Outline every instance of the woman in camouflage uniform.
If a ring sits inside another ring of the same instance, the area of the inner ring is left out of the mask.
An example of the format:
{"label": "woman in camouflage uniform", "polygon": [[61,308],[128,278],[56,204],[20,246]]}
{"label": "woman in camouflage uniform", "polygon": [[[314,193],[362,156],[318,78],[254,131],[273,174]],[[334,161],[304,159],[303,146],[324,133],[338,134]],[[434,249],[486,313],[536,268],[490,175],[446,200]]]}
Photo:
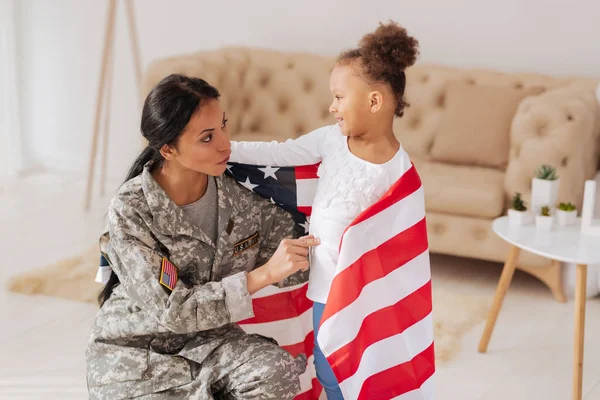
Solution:
{"label": "woman in camouflage uniform", "polygon": [[289,214],[223,175],[230,152],[227,120],[218,100],[219,92],[201,79],[172,75],[160,82],[146,98],[142,115],[141,131],[149,144],[133,165],[125,182],[112,200],[109,208],[107,229],[100,239],[101,250],[114,272],[99,298],[101,306],[94,323],[86,355],[88,388],[91,399],[114,399],[133,398],[156,399],[186,398],[203,399],[292,399],[300,390],[298,376],[306,369],[306,357],[295,359],[269,339],[246,333],[235,323],[253,316],[251,294],[271,284],[288,285],[306,281],[308,248],[319,241],[309,236],[293,240],[295,223]]}

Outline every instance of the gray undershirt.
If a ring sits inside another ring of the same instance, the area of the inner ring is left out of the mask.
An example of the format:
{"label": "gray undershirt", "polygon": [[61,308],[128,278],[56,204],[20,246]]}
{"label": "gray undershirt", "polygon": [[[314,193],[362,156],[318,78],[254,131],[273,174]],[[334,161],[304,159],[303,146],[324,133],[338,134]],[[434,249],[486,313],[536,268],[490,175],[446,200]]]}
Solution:
{"label": "gray undershirt", "polygon": [[186,205],[180,207],[193,223],[198,227],[216,244],[218,233],[218,208],[217,191],[215,179],[213,177],[209,177],[206,192],[201,198],[193,203]]}

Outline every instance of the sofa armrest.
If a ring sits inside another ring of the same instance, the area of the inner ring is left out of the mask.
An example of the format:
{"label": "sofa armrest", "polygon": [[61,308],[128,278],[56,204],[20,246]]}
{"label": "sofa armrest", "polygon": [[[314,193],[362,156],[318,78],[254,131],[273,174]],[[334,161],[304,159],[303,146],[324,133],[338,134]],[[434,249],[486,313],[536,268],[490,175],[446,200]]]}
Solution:
{"label": "sofa armrest", "polygon": [[600,124],[600,110],[592,88],[587,87],[569,86],[551,90],[539,95],[526,98],[519,105],[511,126],[509,163],[506,170],[505,181],[505,193],[508,200],[516,192],[521,192],[525,200],[529,203],[531,199],[531,181],[535,174],[535,170],[542,164],[547,164],[556,168],[560,181],[557,201],[569,201],[581,208],[585,180],[593,178],[596,172],[599,154]]}

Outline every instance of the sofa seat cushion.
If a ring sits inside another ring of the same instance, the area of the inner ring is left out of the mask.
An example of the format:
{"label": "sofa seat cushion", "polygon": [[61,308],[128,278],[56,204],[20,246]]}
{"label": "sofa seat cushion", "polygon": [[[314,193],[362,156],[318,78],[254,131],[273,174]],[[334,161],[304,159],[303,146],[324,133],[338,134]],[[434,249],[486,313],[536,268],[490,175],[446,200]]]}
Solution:
{"label": "sofa seat cushion", "polygon": [[439,213],[461,215],[489,219],[497,217],[503,214],[505,205],[504,184],[504,172],[496,169],[473,166],[464,166],[424,161],[413,158],[413,162],[422,180],[425,196],[426,210]]}

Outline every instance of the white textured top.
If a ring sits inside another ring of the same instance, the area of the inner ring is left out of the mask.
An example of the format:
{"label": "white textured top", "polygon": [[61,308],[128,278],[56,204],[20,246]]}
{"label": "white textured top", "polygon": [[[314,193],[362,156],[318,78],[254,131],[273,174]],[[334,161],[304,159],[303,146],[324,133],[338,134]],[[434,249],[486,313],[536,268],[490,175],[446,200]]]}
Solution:
{"label": "white textured top", "polygon": [[282,143],[276,142],[232,142],[232,162],[284,167],[289,166],[308,165],[321,162],[318,172],[319,180],[310,218],[310,233],[321,240],[321,244],[313,248],[310,259],[311,267],[307,297],[315,302],[326,303],[332,281],[335,275],[341,238],[344,231],[360,213],[380,199],[388,190],[411,166],[410,158],[401,146],[397,153],[388,162],[381,164],[374,164],[359,158],[350,152],[346,138],[337,124],[317,129],[294,140],[290,139]]}

